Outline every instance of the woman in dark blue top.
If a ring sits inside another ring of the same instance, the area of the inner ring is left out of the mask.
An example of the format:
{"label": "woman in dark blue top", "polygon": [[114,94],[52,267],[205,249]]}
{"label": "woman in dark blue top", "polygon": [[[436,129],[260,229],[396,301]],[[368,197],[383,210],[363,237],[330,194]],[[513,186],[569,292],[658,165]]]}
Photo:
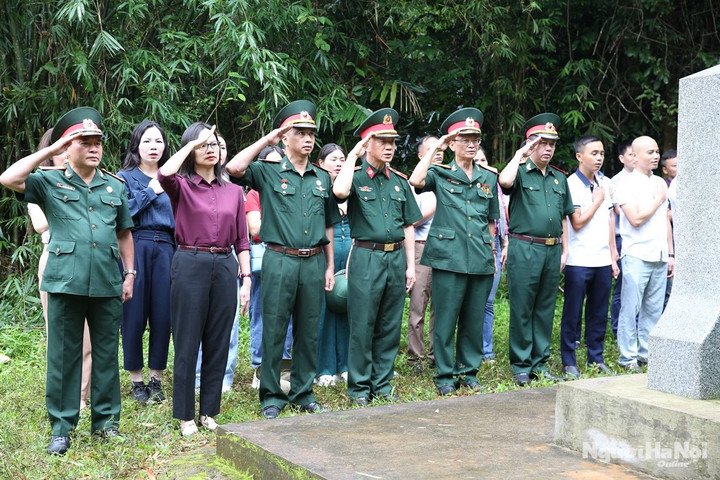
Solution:
{"label": "woman in dark blue top", "polygon": [[[129,207],[134,223],[132,231],[135,248],[135,267],[137,273],[133,298],[123,304],[122,339],[124,355],[124,368],[129,371],[132,382],[132,397],[140,403],[165,400],[161,384],[163,372],[166,368],[171,328],[170,309],[170,268],[175,248],[174,233],[175,224],[170,201],[157,180],[157,172],[169,157],[165,132],[157,123],[147,120],[140,123],[133,131],[119,176],[125,180],[129,198]],[[148,326],[150,331],[148,357],[149,381],[147,385],[143,382],[143,333]]]}

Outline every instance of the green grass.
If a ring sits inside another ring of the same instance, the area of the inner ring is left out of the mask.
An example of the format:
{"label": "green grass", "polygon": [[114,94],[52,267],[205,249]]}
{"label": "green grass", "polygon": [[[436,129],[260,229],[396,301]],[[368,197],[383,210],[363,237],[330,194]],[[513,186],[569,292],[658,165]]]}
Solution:
{"label": "green grass", "polygon": [[[215,436],[204,431],[189,439],[180,438],[177,420],[172,418],[171,401],[158,405],[137,405],[130,397],[130,381],[126,372],[121,370],[121,385],[123,400],[120,427],[127,441],[123,443],[106,443],[90,435],[89,411],[83,411],[78,427],[72,435],[72,447],[64,457],[53,457],[44,452],[51,434],[44,401],[45,369],[45,335],[43,327],[25,327],[0,320],[0,352],[11,356],[11,362],[0,366],[0,478],[19,479],[105,479],[128,478],[137,479],[176,478],[173,471],[177,456],[200,447],[214,444]],[[261,420],[257,391],[250,388],[252,369],[250,365],[248,321],[241,318],[240,353],[233,391],[223,396],[221,412],[217,419],[219,424]],[[497,363],[483,365],[478,376],[487,393],[511,391],[518,388],[513,384],[507,353],[509,309],[504,281],[498,292],[494,336]],[[406,362],[406,316],[400,349],[396,362],[396,370],[400,376],[394,380],[396,390],[406,402],[431,400],[437,398],[430,370],[416,377]],[[335,410],[350,408],[344,385],[315,389],[318,400]],[[563,298],[559,295],[555,317],[550,368],[555,373],[560,372],[559,343],[559,325]],[[607,365],[619,371],[616,362],[618,356],[616,344],[609,332],[606,339],[605,358]],[[167,396],[172,398],[172,346],[164,383]],[[578,350],[578,366],[585,371],[585,348]],[[42,319],[28,319],[27,325],[41,325]],[[551,385],[545,381],[532,383],[532,387]],[[296,415],[286,408],[281,415],[285,417]],[[466,389],[460,389],[458,395],[471,395]],[[595,376],[597,372],[585,372],[584,378]]]}

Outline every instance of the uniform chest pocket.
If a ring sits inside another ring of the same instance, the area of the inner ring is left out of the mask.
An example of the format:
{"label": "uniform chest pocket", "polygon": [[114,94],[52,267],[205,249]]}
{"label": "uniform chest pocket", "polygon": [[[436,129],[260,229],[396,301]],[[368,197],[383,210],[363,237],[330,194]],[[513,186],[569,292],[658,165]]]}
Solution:
{"label": "uniform chest pocket", "polygon": [[562,208],[565,192],[565,190],[559,185],[553,185],[551,191],[553,205],[559,208]]}
{"label": "uniform chest pocket", "polygon": [[296,190],[295,186],[285,183],[281,183],[273,187],[273,191],[275,192],[275,206],[281,211],[290,213],[295,211],[295,204],[296,200],[295,196]]}
{"label": "uniform chest pocket", "polygon": [[450,182],[445,182],[440,184],[442,189],[439,196],[440,201],[447,206],[455,208],[461,208],[464,202],[463,201],[464,186]]}
{"label": "uniform chest pocket", "polygon": [[324,210],[325,200],[330,197],[326,188],[319,191],[320,185],[312,190],[312,194],[313,203],[310,208],[310,213],[322,213]]}
{"label": "uniform chest pocket", "polygon": [[539,186],[533,185],[523,185],[523,195],[527,200],[528,205],[540,205],[544,203],[544,192]]}
{"label": "uniform chest pocket", "polygon": [[490,202],[494,195],[488,188],[476,188],[476,192],[479,199],[476,203],[476,209],[479,213],[483,214],[487,214],[489,212],[489,208]]}
{"label": "uniform chest pocket", "polygon": [[47,265],[44,274],[44,278],[51,281],[67,281],[73,278],[74,274],[75,257],[74,252],[76,244],[74,241],[64,240],[51,240],[47,248],[49,255]]}
{"label": "uniform chest pocket", "polygon": [[378,210],[380,207],[378,206],[377,193],[374,191],[359,191],[357,196],[364,216],[369,217],[373,217],[378,215]]}
{"label": "uniform chest pocket", "polygon": [[111,208],[104,209],[101,215],[104,222],[109,225],[116,226],[117,210],[122,204],[120,197],[109,195],[102,195],[100,198],[102,204],[107,206]]}
{"label": "uniform chest pocket", "polygon": [[50,192],[54,200],[52,207],[51,213],[54,217],[64,219],[77,220],[81,218],[80,211],[79,212],[80,206],[79,202],[80,198],[80,193],[74,190],[64,189],[59,188]]}

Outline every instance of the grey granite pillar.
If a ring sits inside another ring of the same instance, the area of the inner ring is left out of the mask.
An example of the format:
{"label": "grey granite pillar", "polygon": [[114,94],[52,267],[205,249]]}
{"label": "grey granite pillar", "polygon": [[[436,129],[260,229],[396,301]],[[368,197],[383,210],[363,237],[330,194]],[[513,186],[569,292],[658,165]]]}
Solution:
{"label": "grey granite pillar", "polygon": [[672,294],[664,314],[649,336],[648,388],[695,399],[720,398],[720,65],[680,79],[678,147],[679,170],[678,179],[678,207],[674,215],[676,254],[676,271]]}

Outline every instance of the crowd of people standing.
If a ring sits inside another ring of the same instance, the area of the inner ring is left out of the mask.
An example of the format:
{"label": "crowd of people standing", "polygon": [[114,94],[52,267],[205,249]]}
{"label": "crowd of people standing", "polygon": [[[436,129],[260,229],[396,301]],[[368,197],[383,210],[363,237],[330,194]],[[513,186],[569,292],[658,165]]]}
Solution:
{"label": "crowd of people standing", "polygon": [[[315,397],[314,388],[346,383],[350,403],[363,408],[376,400],[401,402],[393,384],[406,296],[410,296],[408,359],[416,373],[431,368],[438,395],[447,396],[462,388],[482,392],[478,371],[483,362],[496,362],[493,344],[494,298],[503,268],[507,271],[509,303],[509,358],[514,382],[521,387],[537,379],[560,381],[581,377],[576,355],[584,329],[588,368],[611,374],[603,355],[611,289],[615,278],[610,324],[621,352],[616,364],[630,372],[639,372],[648,361],[647,340],[664,307],[673,283],[674,247],[668,189],[678,169],[674,151],[662,158],[667,181],[653,174],[661,159],[656,140],[644,136],[619,145],[618,156],[625,169],[611,181],[601,173],[606,148],[598,137],[584,136],[573,142],[578,168],[571,176],[552,165],[561,120],[549,112],[531,117],[522,128],[523,142],[501,172],[489,166],[481,142],[483,113],[474,107],[456,110],[444,120],[439,135],[418,139],[418,162],[409,178],[390,166],[395,156],[399,113],[388,107],[370,113],[355,131],[358,141],[347,154],[338,144],[325,144],[315,165],[311,160],[317,129],[315,104],[299,99],[277,112],[272,131],[227,160],[227,145],[215,126],[196,121],[184,131],[178,152],[170,153],[165,132],[158,123],[143,120],[133,131],[118,175],[101,170],[103,131],[101,114],[84,106],[62,116],[39,151],[18,161],[0,176],[0,182],[28,203],[35,230],[43,234],[44,247],[40,290],[48,295],[46,314],[48,341],[47,406],[53,433],[47,452],[64,455],[89,391],[92,431],[103,438],[120,438],[119,331],[132,398],[140,403],[166,401],[162,375],[167,366],[170,338],[174,345],[172,405],[182,436],[195,435],[199,426],[215,431],[223,391],[233,388],[240,316],[249,311],[251,356],[262,417],[275,419],[286,406],[311,414],[329,411]],[[562,372],[552,372],[548,366],[557,293],[564,272],[565,285],[560,337]],[[144,376],[143,338],[148,329],[147,383]],[[91,387],[80,379],[92,372]],[[426,349],[424,337],[427,322],[430,338]]]}

